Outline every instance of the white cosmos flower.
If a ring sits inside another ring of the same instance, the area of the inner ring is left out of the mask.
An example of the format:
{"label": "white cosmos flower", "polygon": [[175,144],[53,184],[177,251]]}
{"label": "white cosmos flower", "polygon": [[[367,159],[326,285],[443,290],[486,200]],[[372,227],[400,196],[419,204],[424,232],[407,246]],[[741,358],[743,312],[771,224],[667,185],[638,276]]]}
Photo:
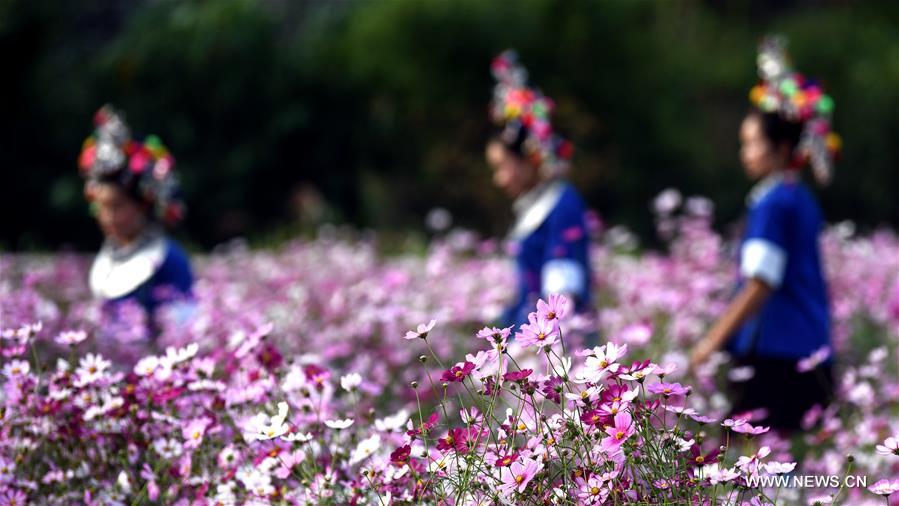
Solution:
{"label": "white cosmos flower", "polygon": [[139,376],[148,376],[152,374],[156,369],[159,365],[159,358],[151,355],[141,358],[137,363],[134,368],[134,372]]}
{"label": "white cosmos flower", "polygon": [[362,380],[361,376],[357,373],[351,373],[341,377],[340,382],[343,389],[349,392],[353,391],[361,384]]}
{"label": "white cosmos flower", "polygon": [[379,449],[381,440],[379,435],[376,434],[366,439],[361,441],[353,451],[350,458],[349,464],[354,465],[366,459]]}
{"label": "white cosmos flower", "polygon": [[278,403],[278,414],[271,416],[264,412],[256,414],[247,424],[244,436],[248,441],[259,440],[269,440],[283,436],[289,431],[289,427],[285,422],[288,412],[288,407],[287,403],[282,401]]}
{"label": "white cosmos flower", "polygon": [[324,424],[330,428],[337,430],[342,430],[347,428],[354,424],[354,419],[345,419],[341,420],[325,420]]}

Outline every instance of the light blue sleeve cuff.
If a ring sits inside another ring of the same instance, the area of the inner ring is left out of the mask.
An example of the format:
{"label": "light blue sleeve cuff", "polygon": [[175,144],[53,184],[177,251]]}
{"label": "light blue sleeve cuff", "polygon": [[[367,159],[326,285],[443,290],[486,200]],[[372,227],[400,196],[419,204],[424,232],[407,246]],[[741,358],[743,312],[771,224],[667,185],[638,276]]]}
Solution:
{"label": "light blue sleeve cuff", "polygon": [[547,296],[551,294],[561,294],[582,295],[586,292],[587,280],[585,270],[581,264],[576,261],[569,259],[554,259],[545,263],[542,269],[541,276],[542,295]]}
{"label": "light blue sleeve cuff", "polygon": [[764,239],[754,238],[746,241],[742,247],[740,271],[741,275],[747,279],[758,278],[775,288],[779,287],[783,280],[787,259],[787,255],[783,248],[772,242]]}

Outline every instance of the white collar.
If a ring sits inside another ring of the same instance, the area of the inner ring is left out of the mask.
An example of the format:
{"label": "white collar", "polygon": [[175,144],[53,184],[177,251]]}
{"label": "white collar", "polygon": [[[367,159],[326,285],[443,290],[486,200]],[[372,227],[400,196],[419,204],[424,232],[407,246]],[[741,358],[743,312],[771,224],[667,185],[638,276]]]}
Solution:
{"label": "white collar", "polygon": [[766,196],[777,186],[781,183],[793,177],[780,170],[778,170],[757,182],[750,191],[746,198],[746,203],[748,207],[752,207],[759,203]]}
{"label": "white collar", "polygon": [[114,299],[131,293],[153,276],[162,264],[167,251],[166,237],[158,230],[149,230],[131,245],[124,247],[117,247],[107,239],[94,261],[90,271],[89,282],[91,290],[95,297],[103,299]]}
{"label": "white collar", "polygon": [[519,240],[527,236],[540,226],[555,207],[562,195],[564,188],[564,183],[558,179],[541,184],[517,198],[513,204],[513,209],[516,215],[516,220],[508,237],[513,240]]}

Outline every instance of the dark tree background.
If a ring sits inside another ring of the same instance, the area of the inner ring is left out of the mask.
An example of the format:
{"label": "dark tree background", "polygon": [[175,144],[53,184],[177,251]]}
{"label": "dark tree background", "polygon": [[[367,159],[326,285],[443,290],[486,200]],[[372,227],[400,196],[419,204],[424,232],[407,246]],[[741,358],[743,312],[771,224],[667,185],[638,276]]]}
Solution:
{"label": "dark tree background", "polygon": [[157,133],[175,154],[189,205],[189,217],[178,233],[194,247],[205,248],[238,235],[261,241],[300,230],[294,206],[312,188],[330,205],[330,220],[391,231],[421,230],[428,209],[445,206],[457,224],[497,235],[509,223],[508,203],[490,184],[482,147],[490,127],[485,114],[493,85],[488,69],[493,55],[508,47],[517,48],[535,83],[557,102],[556,124],[578,147],[572,178],[607,222],[628,225],[645,238],[652,236],[648,200],[669,185],[714,199],[721,224],[738,218],[747,187],[737,160],[737,130],[754,77],[757,38],[771,31],[787,34],[796,67],[821,79],[836,102],[835,124],[846,145],[833,185],[818,192],[829,221],[854,220],[863,228],[899,224],[899,13],[896,2],[802,1],[729,2],[720,1],[404,0],[362,1],[96,1],[4,0],[0,3],[0,45],[6,69],[0,82],[0,147],[4,156],[0,248],[19,250],[97,247],[100,237],[84,203],[75,163],[83,139],[92,132],[91,114],[106,101],[124,110],[137,138]]}

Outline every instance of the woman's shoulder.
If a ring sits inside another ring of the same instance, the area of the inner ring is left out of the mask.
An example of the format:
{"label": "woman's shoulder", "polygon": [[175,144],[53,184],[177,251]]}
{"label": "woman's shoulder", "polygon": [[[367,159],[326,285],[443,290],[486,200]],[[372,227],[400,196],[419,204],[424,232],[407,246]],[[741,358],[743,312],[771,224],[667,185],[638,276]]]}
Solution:
{"label": "woman's shoulder", "polygon": [[577,215],[582,215],[586,209],[586,204],[582,196],[575,186],[569,182],[564,180],[559,182],[560,188],[560,195],[554,210],[555,213],[562,213],[564,214],[573,213]]}
{"label": "woman's shoulder", "polygon": [[764,204],[786,210],[807,207],[817,207],[817,201],[814,195],[807,185],[800,181],[795,180],[793,181],[785,181],[774,188],[768,197],[762,200]]}

